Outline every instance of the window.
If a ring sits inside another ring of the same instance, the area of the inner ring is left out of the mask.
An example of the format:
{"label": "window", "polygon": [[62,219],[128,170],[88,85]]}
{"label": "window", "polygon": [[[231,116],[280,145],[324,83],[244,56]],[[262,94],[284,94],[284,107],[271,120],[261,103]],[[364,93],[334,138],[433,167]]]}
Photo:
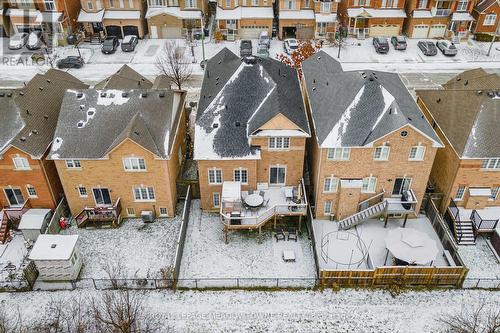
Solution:
{"label": "window", "polygon": [[382,3],[381,8],[397,8],[398,6],[398,0],[382,0]]}
{"label": "window", "polygon": [[37,193],[35,189],[32,185],[26,185],[26,189],[29,197],[31,198],[35,198],[37,197]]}
{"label": "window", "polygon": [[259,5],[259,1],[257,0],[252,0],[252,5],[254,6],[258,6]]}
{"label": "window", "polygon": [[21,206],[23,205],[25,200],[24,199],[21,190],[17,188],[8,188],[4,190],[10,206]]}
{"label": "window", "polygon": [[160,216],[168,216],[168,211],[166,207],[161,207],[159,208],[160,214]]}
{"label": "window", "polygon": [[324,187],[323,191],[326,192],[336,192],[338,187],[339,179],[333,176],[329,176],[331,177],[325,177],[324,182]]}
{"label": "window", "polygon": [[374,153],[374,160],[388,160],[389,156],[390,148],[389,146],[379,146],[381,147],[376,147]]}
{"label": "window", "polygon": [[80,197],[86,197],[88,196],[87,191],[87,189],[85,187],[81,186],[78,187],[78,192]]}
{"label": "window", "polygon": [[289,149],[290,143],[290,138],[288,137],[270,137],[268,143],[269,149],[275,149],[277,150],[281,149],[281,150],[285,149]]}
{"label": "window", "polygon": [[155,201],[155,196],[154,189],[153,187],[141,186],[143,185],[134,187],[134,195],[135,201]]}
{"label": "window", "polygon": [[220,207],[220,194],[218,193],[213,193],[213,206],[216,207]]}
{"label": "window", "polygon": [[208,170],[208,183],[211,184],[222,184],[222,169],[218,169],[214,168]]}
{"label": "window", "polygon": [[496,186],[492,188],[491,189],[491,194],[489,198],[489,200],[496,200],[498,195],[498,193],[500,189],[500,187]]}
{"label": "window", "polygon": [[295,9],[295,1],[293,0],[285,0],[285,8],[288,9]]}
{"label": "window", "polygon": [[133,208],[129,208],[131,207],[127,208],[127,215],[131,217],[135,216],[135,209]]}
{"label": "window", "polygon": [[129,0],[129,8],[132,9],[134,8],[134,0]]}
{"label": "window", "polygon": [[363,179],[362,188],[361,192],[364,193],[374,193],[376,188],[377,178],[372,176],[371,176]]}
{"label": "window", "polygon": [[331,11],[331,3],[329,2],[321,2],[321,8],[320,6],[321,13],[330,13]]}
{"label": "window", "polygon": [[269,181],[270,185],[285,185],[286,175],[286,167],[276,166],[271,166],[269,169]]}
{"label": "window", "polygon": [[234,170],[234,181],[238,181],[242,183],[243,184],[248,184],[248,174],[247,169],[240,168]]}
{"label": "window", "polygon": [[487,159],[483,160],[481,168],[484,169],[495,170],[499,170],[500,168],[500,158],[493,158],[491,159]]}
{"label": "window", "polygon": [[464,186],[459,186],[456,193],[455,198],[455,200],[460,201],[463,199],[466,187]]}
{"label": "window", "polygon": [[114,8],[115,6],[115,0],[109,0],[109,6],[110,8]]}
{"label": "window", "polygon": [[110,193],[109,189],[105,188],[94,188],[93,191],[94,198],[97,206],[111,206],[112,204]]}
{"label": "window", "polygon": [[30,166],[28,161],[27,158],[21,157],[14,157],[13,160],[14,165],[16,170],[30,170]]}
{"label": "window", "polygon": [[489,14],[485,16],[483,23],[483,25],[487,26],[491,26],[495,24],[496,20],[496,14]]}
{"label": "window", "polygon": [[196,8],[196,0],[185,0],[185,8]]}
{"label": "window", "polygon": [[102,8],[100,0],[96,0],[95,2],[97,11],[98,10],[101,10]]}
{"label": "window", "polygon": [[330,148],[328,149],[327,158],[330,160],[349,160],[350,154],[350,148]]}
{"label": "window", "polygon": [[310,0],[305,0],[304,3],[304,7],[310,7]]}
{"label": "window", "polygon": [[425,147],[423,146],[415,146],[411,148],[409,156],[409,160],[420,161],[424,159],[425,151]]}
{"label": "window", "polygon": [[407,137],[408,136],[408,132],[406,131],[402,131],[400,134],[401,137]]}
{"label": "window", "polygon": [[54,11],[56,10],[56,6],[55,5],[54,0],[44,0],[45,9],[48,11]]}
{"label": "window", "polygon": [[324,214],[327,215],[331,214],[332,208],[332,203],[331,201],[328,201],[324,202]]}
{"label": "window", "polygon": [[131,157],[127,157],[129,158],[124,158],[123,160],[125,171],[145,171],[146,169],[145,161],[143,158]]}
{"label": "window", "polygon": [[124,0],[119,0],[120,8],[124,8]]}
{"label": "window", "polygon": [[419,0],[418,3],[418,9],[425,9],[427,8],[428,0]]}
{"label": "window", "polygon": [[87,9],[89,10],[93,10],[93,3],[92,1],[88,1],[87,4]]}
{"label": "window", "polygon": [[456,11],[467,11],[468,3],[468,1],[467,0],[463,1],[464,0],[460,1],[459,1],[457,5]]}
{"label": "window", "polygon": [[[166,2],[166,0],[148,0],[148,6],[151,7],[165,6]],[[132,2],[133,2],[133,0],[129,0]]]}
{"label": "window", "polygon": [[226,7],[231,7],[231,0],[226,0]]}
{"label": "window", "polygon": [[66,167],[72,169],[77,169],[81,168],[81,164],[79,160],[66,160]]}

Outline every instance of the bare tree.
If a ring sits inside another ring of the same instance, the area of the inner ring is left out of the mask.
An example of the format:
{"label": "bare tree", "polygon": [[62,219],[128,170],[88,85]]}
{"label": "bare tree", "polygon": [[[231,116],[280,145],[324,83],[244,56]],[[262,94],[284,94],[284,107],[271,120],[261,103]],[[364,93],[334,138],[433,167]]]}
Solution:
{"label": "bare tree", "polygon": [[123,260],[120,258],[115,261],[111,262],[106,262],[106,263],[102,265],[102,268],[106,273],[112,285],[112,288],[117,289],[119,286],[119,279],[123,278],[124,277],[124,273],[125,265],[123,264]]}
{"label": "bare tree", "polygon": [[156,59],[156,66],[160,73],[168,77],[176,86],[180,90],[185,82],[191,78],[192,74],[192,68],[185,55],[185,47],[181,47],[176,41],[170,41],[165,43],[161,52]]}
{"label": "bare tree", "polygon": [[444,314],[437,320],[444,325],[444,331],[448,333],[496,333],[500,332],[500,309],[497,307],[486,307],[484,300],[483,302],[476,306],[468,307],[463,308],[460,313],[451,315]]}

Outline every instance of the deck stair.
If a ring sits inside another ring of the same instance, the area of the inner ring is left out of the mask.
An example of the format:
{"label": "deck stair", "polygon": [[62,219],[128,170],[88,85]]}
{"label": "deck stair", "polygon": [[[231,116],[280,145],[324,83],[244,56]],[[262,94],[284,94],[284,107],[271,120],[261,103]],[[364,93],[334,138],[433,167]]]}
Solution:
{"label": "deck stair", "polygon": [[8,220],[7,216],[6,215],[3,210],[1,211],[0,212],[0,244],[5,244],[5,243],[9,237]]}
{"label": "deck stair", "polygon": [[466,221],[456,220],[455,223],[457,243],[460,245],[475,245],[475,238],[473,226],[473,222],[469,220]]}
{"label": "deck stair", "polygon": [[365,209],[338,222],[338,230],[347,230],[361,223],[366,220],[384,213],[387,207],[387,201],[385,200],[381,202]]}

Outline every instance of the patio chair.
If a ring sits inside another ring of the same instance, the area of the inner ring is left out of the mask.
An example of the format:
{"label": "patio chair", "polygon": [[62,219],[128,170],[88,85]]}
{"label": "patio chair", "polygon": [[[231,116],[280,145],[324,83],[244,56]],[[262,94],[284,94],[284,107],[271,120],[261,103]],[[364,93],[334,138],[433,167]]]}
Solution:
{"label": "patio chair", "polygon": [[277,243],[280,239],[281,240],[285,241],[285,235],[283,231],[283,229],[279,228],[276,231],[275,236]]}
{"label": "patio chair", "polygon": [[259,194],[263,199],[265,196],[265,192],[261,190],[260,189]]}
{"label": "patio chair", "polygon": [[295,228],[291,228],[289,229],[288,230],[288,235],[287,239],[288,241],[293,240],[294,240],[296,243],[298,239],[297,230]]}

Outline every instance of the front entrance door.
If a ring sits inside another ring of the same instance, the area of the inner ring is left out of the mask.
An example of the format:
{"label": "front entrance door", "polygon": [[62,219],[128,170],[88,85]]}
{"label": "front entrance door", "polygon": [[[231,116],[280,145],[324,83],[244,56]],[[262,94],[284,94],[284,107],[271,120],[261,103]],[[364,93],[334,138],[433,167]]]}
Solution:
{"label": "front entrance door", "polygon": [[95,201],[97,206],[111,206],[112,204],[109,189],[103,188],[95,188],[97,189],[93,189],[93,193]]}
{"label": "front entrance door", "polygon": [[5,193],[7,198],[9,202],[9,205],[14,207],[18,206],[22,206],[24,203],[24,199],[22,193],[20,189],[5,189]]}
{"label": "front entrance door", "polygon": [[270,167],[270,171],[269,180],[270,185],[285,185],[286,175],[286,167],[274,166]]}
{"label": "front entrance door", "polygon": [[393,190],[392,195],[397,196],[395,195],[400,195],[404,192],[408,191],[410,188],[411,182],[411,178],[396,178],[395,181]]}

